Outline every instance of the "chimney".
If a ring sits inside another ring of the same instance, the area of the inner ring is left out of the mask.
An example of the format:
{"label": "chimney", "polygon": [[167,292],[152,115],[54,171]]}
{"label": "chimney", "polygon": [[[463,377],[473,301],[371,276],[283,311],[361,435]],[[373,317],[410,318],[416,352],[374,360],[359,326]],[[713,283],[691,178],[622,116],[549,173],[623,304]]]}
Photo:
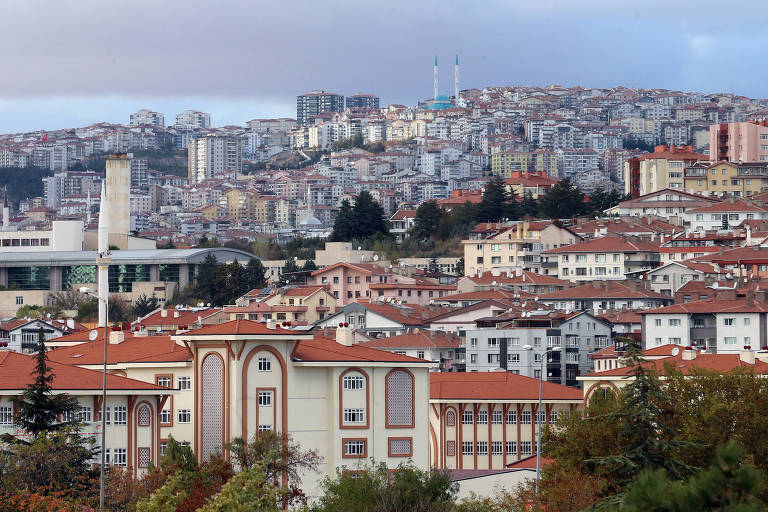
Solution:
{"label": "chimney", "polygon": [[759,361],[764,363],[768,363],[768,350],[761,350],[756,353],[756,357]]}
{"label": "chimney", "polygon": [[684,349],[682,352],[681,359],[684,361],[689,361],[695,359],[697,356],[697,351],[693,349]]}
{"label": "chimney", "polygon": [[145,337],[149,336],[147,330],[143,327],[142,326],[139,330],[133,331],[133,336],[134,338],[139,337]]}
{"label": "chimney", "polygon": [[354,343],[354,334],[351,328],[340,327],[336,329],[336,342],[342,345],[347,346],[352,346]]}
{"label": "chimney", "polygon": [[118,344],[122,343],[125,339],[125,335],[124,331],[120,330],[121,331],[110,331],[109,336],[109,344]]}
{"label": "chimney", "polygon": [[267,319],[266,325],[267,329],[274,330],[276,329],[276,324],[275,320],[269,319],[268,321]]}
{"label": "chimney", "polygon": [[754,298],[755,300],[754,292],[751,290],[747,290],[745,294],[745,303],[747,307],[751,307],[754,306]]}
{"label": "chimney", "polygon": [[755,353],[750,349],[746,349],[739,352],[739,357],[740,361],[750,365],[755,365]]}
{"label": "chimney", "polygon": [[168,315],[168,311],[166,309],[162,309],[160,310],[161,316],[162,318],[166,318]]}
{"label": "chimney", "polygon": [[768,303],[768,290],[762,289],[764,290],[756,290],[755,293],[755,299],[760,303],[764,303],[762,304]]}
{"label": "chimney", "polygon": [[174,311],[173,317],[175,318],[179,318],[180,316],[180,312],[178,311]]}

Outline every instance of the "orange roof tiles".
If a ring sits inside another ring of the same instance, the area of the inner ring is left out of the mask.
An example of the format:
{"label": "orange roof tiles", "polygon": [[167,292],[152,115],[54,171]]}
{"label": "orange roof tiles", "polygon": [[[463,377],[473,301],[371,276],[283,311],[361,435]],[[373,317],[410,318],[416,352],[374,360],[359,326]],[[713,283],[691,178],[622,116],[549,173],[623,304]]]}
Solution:
{"label": "orange roof tiles", "polygon": [[768,211],[763,207],[757,205],[743,200],[731,200],[727,201],[723,201],[694,209],[688,210],[688,214],[701,213],[736,212],[764,212]]}
{"label": "orange roof tiles", "polygon": [[615,281],[604,281],[600,282],[596,281],[600,286],[596,287],[591,283],[547,294],[543,294],[539,296],[540,300],[568,299],[591,298],[654,298],[671,300],[671,297],[648,290],[642,289],[633,290],[627,286]]}
{"label": "orange roof tiles", "polygon": [[[103,375],[101,372],[60,363],[51,360],[47,363],[54,375],[52,387],[56,391],[73,390],[91,390],[101,392]],[[14,352],[7,351],[0,354],[0,390],[17,390],[25,388],[33,379],[32,373],[36,365],[35,357]],[[149,383],[114,375],[107,375],[107,386],[109,390],[142,391],[151,394],[155,394],[159,391],[167,394],[168,389]]]}
{"label": "orange roof tiles", "polygon": [[310,340],[304,339],[298,341],[295,346],[291,355],[292,359],[303,361],[330,362],[382,362],[405,363],[427,363],[425,360],[358,345],[348,346],[326,338],[317,337]]}
{"label": "orange roof tiles", "polygon": [[360,346],[383,349],[394,348],[458,348],[461,344],[461,340],[457,337],[443,332],[427,331],[421,331],[417,333],[412,332],[395,336],[384,337],[361,343]]}
{"label": "orange roof tiles", "polygon": [[631,241],[615,236],[610,235],[591,240],[544,251],[545,254],[577,253],[584,252],[590,253],[595,252],[659,252],[659,244],[639,241]]}
{"label": "orange roof tiles", "polygon": [[211,325],[190,331],[184,333],[184,336],[232,335],[299,335],[301,334],[289,329],[285,329],[278,325],[273,329],[268,328],[266,323],[256,322],[251,320],[239,319],[215,325]]}
{"label": "orange roof tiles", "polygon": [[[130,362],[175,362],[190,361],[193,357],[189,350],[170,339],[169,335],[147,336],[136,337],[130,332],[124,332],[125,340],[118,344],[108,344],[107,350],[108,364],[114,364]],[[64,364],[81,365],[102,364],[104,355],[104,342],[101,335],[97,340],[56,349],[49,352],[49,360]]]}
{"label": "orange roof tiles", "polygon": [[[217,308],[208,308],[199,310],[173,309],[157,310],[144,317],[132,323],[150,326],[164,326],[191,325],[198,321],[198,317],[204,318],[221,310]],[[166,316],[162,315],[165,310]],[[174,316],[178,314],[178,317]]]}
{"label": "orange roof tiles", "polygon": [[[476,401],[481,400],[538,400],[540,380],[503,371],[505,372],[437,372],[430,373],[430,399],[436,400]],[[544,400],[558,400],[579,401],[583,400],[583,390],[547,382],[542,382],[542,392]]]}
{"label": "orange roof tiles", "polygon": [[[682,351],[676,356],[664,357],[643,363],[644,367],[655,370],[660,374],[665,374],[667,365],[671,365],[673,369],[680,371],[685,375],[691,374],[695,370],[710,370],[718,372],[727,372],[737,368],[750,368],[759,374],[768,374],[768,364],[756,359],[754,365],[741,361],[740,354],[710,354],[697,352],[696,357],[690,360],[682,360]],[[590,373],[586,375],[590,377],[599,376],[628,376],[632,374],[636,367],[622,367],[603,371]]]}

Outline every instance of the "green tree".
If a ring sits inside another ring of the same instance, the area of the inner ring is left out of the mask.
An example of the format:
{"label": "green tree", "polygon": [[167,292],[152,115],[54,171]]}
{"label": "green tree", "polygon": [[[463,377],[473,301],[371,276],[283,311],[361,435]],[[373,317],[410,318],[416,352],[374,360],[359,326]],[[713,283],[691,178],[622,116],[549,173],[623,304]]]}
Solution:
{"label": "green tree", "polygon": [[196,291],[194,292],[206,302],[212,302],[213,298],[217,292],[215,280],[217,267],[219,266],[217,259],[210,251],[199,266],[197,272]]}
{"label": "green tree", "polygon": [[437,258],[435,257],[434,257],[430,259],[428,266],[428,273],[432,274],[436,274],[440,273],[440,269]]}
{"label": "green tree", "polygon": [[540,216],[547,218],[570,218],[582,214],[585,210],[584,195],[577,187],[573,186],[568,178],[564,178],[550,188],[544,196],[539,198],[539,210]]}
{"label": "green tree", "polygon": [[65,394],[53,394],[52,386],[55,376],[48,364],[44,332],[42,327],[39,331],[37,351],[35,358],[36,363],[32,375],[34,379],[25,389],[21,396],[10,399],[17,411],[15,422],[20,429],[36,437],[42,436],[50,432],[59,432],[64,431],[76,425],[76,421],[58,421],[59,416],[67,417],[79,410],[79,404],[76,398]]}
{"label": "green tree", "polygon": [[153,292],[150,298],[145,295],[147,294],[141,294],[136,300],[132,309],[133,315],[138,318],[145,316],[158,308],[160,304],[159,300]]}
{"label": "green tree", "polygon": [[479,222],[497,222],[506,219],[514,220],[518,218],[517,206],[516,202],[512,196],[507,190],[505,183],[500,177],[496,176],[487,184],[483,192],[483,197],[478,206],[476,220]]}
{"label": "green tree", "polygon": [[315,512],[333,512],[340,511],[373,512],[401,511],[416,512],[448,512],[454,510],[458,485],[452,482],[448,473],[436,470],[420,470],[411,463],[401,463],[393,474],[385,464],[372,461],[338,471],[335,478],[327,478],[321,483],[322,495],[311,509]]}
{"label": "green tree", "polygon": [[355,199],[355,204],[352,210],[352,217],[354,221],[354,238],[363,239],[370,237],[377,233],[389,234],[387,223],[384,218],[384,213],[382,208],[373,198],[367,190],[362,190]]}
{"label": "green tree", "polygon": [[308,260],[307,259],[302,267],[302,271],[309,273],[318,270],[318,268],[316,264],[313,260],[309,259]]}
{"label": "green tree", "polygon": [[459,258],[455,266],[455,272],[457,276],[462,277],[464,276],[465,266],[465,264],[464,257],[460,257],[462,258]]}
{"label": "green tree", "polygon": [[286,490],[272,482],[261,468],[257,466],[248,468],[232,477],[227,483],[223,485],[219,493],[211,497],[205,505],[198,509],[198,512],[266,512],[282,510],[282,503],[285,498]]}
{"label": "green tree", "polygon": [[670,479],[668,473],[664,469],[646,470],[640,473],[624,495],[619,505],[608,505],[602,509],[626,512],[664,511],[675,512],[705,512],[710,511],[733,512],[756,512],[765,510],[765,506],[757,498],[764,491],[765,474],[750,464],[744,464],[744,450],[737,442],[731,441],[717,449],[714,459],[710,467],[685,481],[681,481],[675,478]]}
{"label": "green tree", "polygon": [[524,217],[535,217],[538,213],[539,207],[538,202],[534,199],[531,191],[526,191],[523,196],[520,206],[520,215]]}
{"label": "green tree", "polygon": [[295,259],[289,258],[286,262],[281,271],[281,285],[294,284],[298,284],[304,282],[304,278],[302,274],[298,273],[302,271],[297,264]]}
{"label": "green tree", "polygon": [[339,210],[334,222],[333,232],[331,236],[333,241],[349,241],[354,237],[355,231],[355,222],[351,205],[348,199],[344,199],[341,203]]}
{"label": "green tree", "polygon": [[447,214],[438,204],[435,200],[423,202],[416,210],[413,226],[410,231],[410,236],[418,240],[426,240],[436,235],[441,222]]}
{"label": "green tree", "polygon": [[605,191],[602,187],[597,187],[589,196],[588,208],[591,212],[592,215],[603,215],[605,210],[617,205],[620,201],[624,200],[624,196],[616,190]]}
{"label": "green tree", "polygon": [[266,282],[266,269],[259,258],[250,258],[245,269],[245,278],[247,283],[246,287],[249,291],[253,289],[263,287]]}

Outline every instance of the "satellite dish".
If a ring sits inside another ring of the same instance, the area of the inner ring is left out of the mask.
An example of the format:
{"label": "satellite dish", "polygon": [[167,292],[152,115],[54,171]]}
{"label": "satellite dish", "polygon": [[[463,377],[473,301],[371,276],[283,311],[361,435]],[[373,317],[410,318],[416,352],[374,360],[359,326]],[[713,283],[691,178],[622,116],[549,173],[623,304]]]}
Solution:
{"label": "satellite dish", "polygon": [[90,341],[94,341],[97,339],[98,335],[99,334],[97,329],[94,329],[89,332],[89,336],[88,336]]}
{"label": "satellite dish", "polygon": [[362,250],[362,247],[360,246],[359,245],[357,249],[358,251]]}
{"label": "satellite dish", "polygon": [[679,353],[679,349],[678,347],[674,347],[671,352],[672,357],[673,356],[677,356]]}
{"label": "satellite dish", "polygon": [[492,286],[496,286],[497,282],[495,280],[491,282]]}
{"label": "satellite dish", "polygon": [[713,290],[714,289],[717,289],[719,286],[720,285],[716,282],[715,281],[712,285]]}
{"label": "satellite dish", "polygon": [[378,255],[374,255],[373,257],[373,261],[378,261],[379,257]]}
{"label": "satellite dish", "polygon": [[535,296],[534,299],[535,302],[538,302],[539,301],[539,297],[537,296]]}
{"label": "satellite dish", "polygon": [[295,263],[298,259],[298,257],[296,256],[293,257]]}

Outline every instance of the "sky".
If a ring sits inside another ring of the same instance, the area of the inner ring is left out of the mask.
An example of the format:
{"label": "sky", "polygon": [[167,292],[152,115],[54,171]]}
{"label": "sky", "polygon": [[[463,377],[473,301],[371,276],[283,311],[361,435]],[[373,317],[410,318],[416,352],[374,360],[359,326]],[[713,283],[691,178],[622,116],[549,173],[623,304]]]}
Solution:
{"label": "sky", "polygon": [[432,95],[432,65],[436,54],[441,64],[440,93],[453,93],[453,60],[459,54],[462,88],[511,85],[624,86],[707,92],[730,92],[757,98],[767,97],[768,67],[764,66],[768,32],[763,29],[768,3],[752,1],[670,0],[619,1],[587,0],[370,1],[264,0],[1,0],[0,61],[0,133],[76,127],[102,121],[127,124],[130,113],[145,107],[165,114],[166,125],[174,123],[176,114],[189,108],[211,113],[212,125],[243,124],[249,119],[267,117],[295,117],[295,95],[318,89],[344,94],[367,93],[379,95],[382,103],[413,104]]}

